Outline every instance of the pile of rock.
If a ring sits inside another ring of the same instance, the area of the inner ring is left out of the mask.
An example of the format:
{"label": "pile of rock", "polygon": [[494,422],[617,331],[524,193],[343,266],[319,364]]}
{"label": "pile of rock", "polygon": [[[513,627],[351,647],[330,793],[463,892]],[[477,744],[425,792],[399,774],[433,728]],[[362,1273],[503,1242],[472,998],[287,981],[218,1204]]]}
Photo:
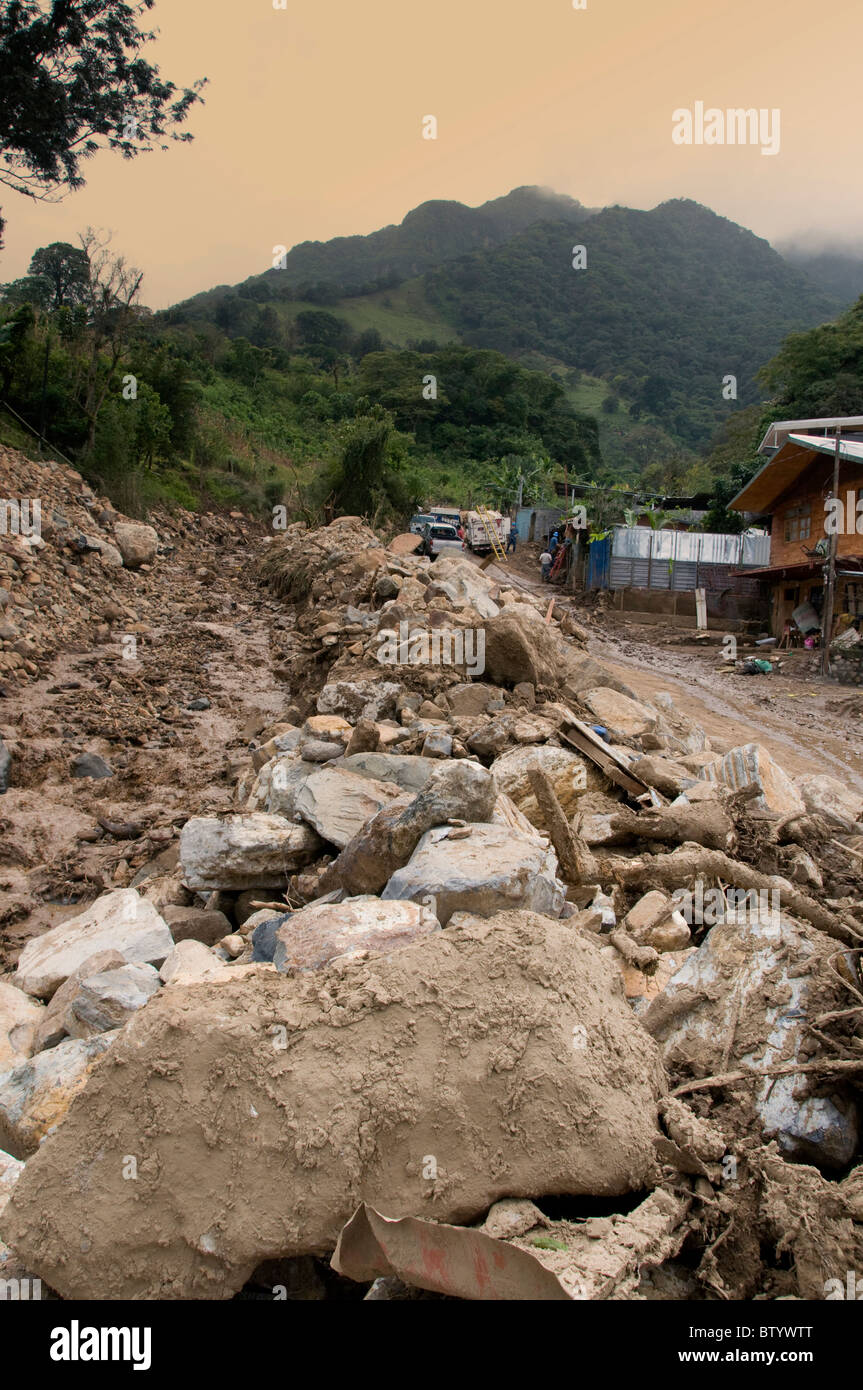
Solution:
{"label": "pile of rock", "polygon": [[5,495],[0,501],[4,525],[0,538],[0,672],[3,678],[22,685],[40,676],[47,661],[56,656],[59,633],[63,635],[64,649],[84,638],[91,640],[98,623],[121,617],[128,572],[146,570],[156,558],[161,543],[153,526],[117,514],[108,498],[98,496],[70,466],[50,461],[37,463],[12,450],[0,447],[0,465]]}
{"label": "pile of rock", "polygon": [[[653,1192],[641,1260],[664,1266],[696,1232],[706,1248],[737,1209],[728,1174],[738,1169],[747,1215],[704,1262],[706,1287],[750,1297],[761,1275],[757,1239],[777,1240],[777,1201],[799,1206],[795,1162],[842,1174],[858,1159],[859,966],[863,800],[827,776],[790,780],[761,745],[719,749],[664,696],[642,701],[584,652],[584,634],[567,614],[557,622],[465,561],[394,558],[353,518],[314,534],[297,527],[271,546],[263,569],[292,603],[276,639],[290,687],[287,713],[252,745],[231,815],[189,817],[182,830],[177,871],[149,874],[27,945],[0,998],[0,1148],[22,1161],[0,1228],[23,1261],[60,1294],[96,1297],[226,1297],[243,1286],[262,1263],[340,1249],[339,1269],[377,1268],[347,1255],[351,1214],[473,1226],[501,1199]],[[579,1231],[563,1222],[554,1296],[609,1296],[595,1269],[619,1267],[619,1287],[637,1287],[641,1266],[622,1227],[591,1266]],[[410,642],[445,625],[483,635],[484,671],[410,661]],[[482,1238],[515,1241],[519,1261],[548,1220],[535,1208],[485,1220]],[[390,633],[409,658],[383,665],[375,656]]]}

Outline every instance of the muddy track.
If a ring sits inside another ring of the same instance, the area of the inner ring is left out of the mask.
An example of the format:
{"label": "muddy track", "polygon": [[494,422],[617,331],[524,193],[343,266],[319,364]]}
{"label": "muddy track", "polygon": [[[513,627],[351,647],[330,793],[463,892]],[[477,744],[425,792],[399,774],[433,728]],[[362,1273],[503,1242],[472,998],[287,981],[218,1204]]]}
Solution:
{"label": "muddy track", "polygon": [[603,626],[603,619],[579,607],[578,599],[498,565],[492,567],[501,582],[527,593],[555,598],[595,634],[587,650],[640,695],[649,698],[660,690],[668,690],[678,707],[703,727],[719,749],[753,741],[762,742],[791,775],[828,772],[863,792],[863,754],[859,718],[835,711],[830,706],[853,693],[850,689],[803,674],[788,673],[752,677],[716,671],[716,648],[667,648],[616,626]]}

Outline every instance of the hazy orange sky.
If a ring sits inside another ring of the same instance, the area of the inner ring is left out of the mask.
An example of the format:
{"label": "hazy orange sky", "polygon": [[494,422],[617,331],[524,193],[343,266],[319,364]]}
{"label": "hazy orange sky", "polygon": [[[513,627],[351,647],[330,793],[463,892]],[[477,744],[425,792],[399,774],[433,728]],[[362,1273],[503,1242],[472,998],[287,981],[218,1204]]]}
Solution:
{"label": "hazy orange sky", "polygon": [[[645,209],[671,197],[691,197],[774,241],[802,232],[826,238],[863,239],[863,189],[860,182],[863,97],[855,66],[863,38],[862,0],[588,0],[584,11],[564,0],[289,0],[287,10],[273,9],[273,0],[158,0],[149,18],[162,32],[145,55],[179,86],[206,75],[206,105],[194,108],[188,126],[196,140],[128,162],[105,151],[88,163],[86,188],[51,206],[0,189],[7,227],[0,279],[24,275],[33,249],[54,240],[73,240],[87,224],[114,230],[113,246],[146,272],[142,300],[155,308],[269,268],[273,245],[371,231],[397,221],[424,199],[449,198],[475,205],[523,184],[543,184],[592,206],[620,203]],[[708,106],[780,108],[782,145],[775,158],[755,147],[674,145],[671,112],[700,100]],[[440,123],[437,141],[421,138],[422,117],[433,114]]]}

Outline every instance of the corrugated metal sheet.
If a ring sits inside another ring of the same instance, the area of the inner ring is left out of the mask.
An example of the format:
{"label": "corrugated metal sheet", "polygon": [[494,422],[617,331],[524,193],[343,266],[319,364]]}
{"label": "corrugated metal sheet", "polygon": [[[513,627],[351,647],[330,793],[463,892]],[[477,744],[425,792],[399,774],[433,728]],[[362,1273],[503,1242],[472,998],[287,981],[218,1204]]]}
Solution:
{"label": "corrugated metal sheet", "polygon": [[710,564],[743,565],[750,567],[769,564],[770,537],[758,535],[736,535],[651,529],[647,527],[614,527],[612,552],[615,557],[640,557],[703,565]]}
{"label": "corrugated metal sheet", "polygon": [[613,588],[610,582],[611,536],[590,543],[588,551],[588,560],[586,586],[588,590]]}
{"label": "corrugated metal sheet", "polygon": [[[590,548],[591,559],[588,574],[588,587],[661,589],[683,591],[701,587],[716,589],[730,587],[735,569],[766,564],[769,560],[770,538],[766,536],[740,536],[652,529],[648,527],[615,527],[612,535],[610,564],[606,563],[605,553],[593,560],[594,550],[608,542],[594,542]],[[757,582],[752,580],[753,590],[757,592]]]}

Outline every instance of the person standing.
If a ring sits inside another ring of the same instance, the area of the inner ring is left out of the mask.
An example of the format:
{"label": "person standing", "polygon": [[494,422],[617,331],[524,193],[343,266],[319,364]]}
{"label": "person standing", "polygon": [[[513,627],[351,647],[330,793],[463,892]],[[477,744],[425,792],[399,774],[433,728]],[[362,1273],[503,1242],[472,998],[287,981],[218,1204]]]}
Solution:
{"label": "person standing", "polygon": [[548,582],[553,561],[553,557],[549,550],[545,550],[540,556],[541,572],[541,577],[543,582]]}
{"label": "person standing", "polygon": [[510,529],[506,545],[506,554],[515,553],[518,539],[518,532],[515,523],[513,522]]}

